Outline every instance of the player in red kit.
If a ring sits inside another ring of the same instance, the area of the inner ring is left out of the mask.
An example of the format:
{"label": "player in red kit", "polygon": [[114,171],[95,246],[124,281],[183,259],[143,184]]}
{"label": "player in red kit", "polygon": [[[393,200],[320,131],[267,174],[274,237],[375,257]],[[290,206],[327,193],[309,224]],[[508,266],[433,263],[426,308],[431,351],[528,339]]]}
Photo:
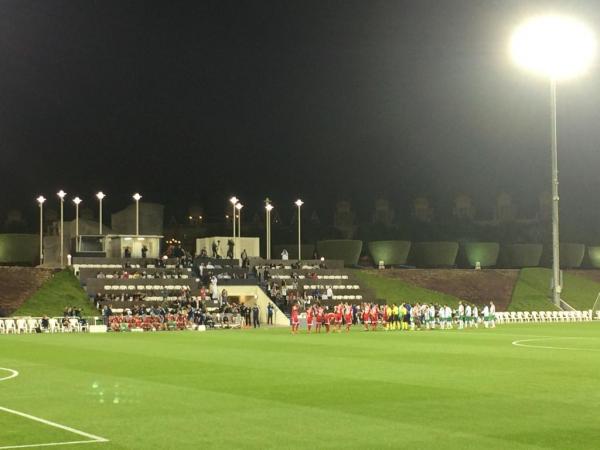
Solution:
{"label": "player in red kit", "polygon": [[331,312],[329,312],[325,314],[325,319],[324,323],[326,328],[326,332],[329,333],[330,331],[330,327],[335,321],[335,313]]}
{"label": "player in red kit", "polygon": [[344,307],[344,316],[346,327],[346,331],[349,332],[352,324],[352,306],[350,306],[347,302]]}
{"label": "player in red kit", "polygon": [[369,331],[370,315],[370,305],[366,303],[365,303],[363,307],[363,322],[365,329],[365,331]]}
{"label": "player in red kit", "polygon": [[316,309],[316,333],[320,333],[322,325],[324,318],[324,309],[323,307],[319,305]]}
{"label": "player in red kit", "polygon": [[342,302],[335,307],[335,319],[336,329],[338,333],[341,332],[342,321],[343,313],[343,307]]}
{"label": "player in red kit", "polygon": [[292,334],[297,334],[299,323],[299,308],[297,304],[296,303],[292,306],[291,315],[291,324],[292,328],[291,330]]}
{"label": "player in red kit", "polygon": [[378,316],[379,314],[378,307],[375,303],[371,308],[370,310],[371,318],[371,325],[372,331],[376,331],[378,323]]}
{"label": "player in red kit", "polygon": [[311,333],[312,323],[313,323],[314,311],[314,307],[312,306],[308,308],[306,312],[307,332],[309,334]]}

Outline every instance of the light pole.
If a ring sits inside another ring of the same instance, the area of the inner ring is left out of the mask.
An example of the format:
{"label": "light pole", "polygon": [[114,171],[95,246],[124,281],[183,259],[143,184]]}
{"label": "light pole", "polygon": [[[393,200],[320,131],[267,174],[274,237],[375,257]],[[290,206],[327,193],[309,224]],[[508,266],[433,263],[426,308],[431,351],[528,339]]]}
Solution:
{"label": "light pole", "polygon": [[234,246],[233,257],[234,259],[237,252],[236,237],[236,204],[238,203],[238,199],[236,196],[232,196],[229,200],[232,205],[232,228],[233,226],[232,237]]}
{"label": "light pole", "polygon": [[594,33],[586,26],[575,19],[553,15],[534,18],[524,23],[515,30],[511,42],[512,56],[517,64],[527,69],[542,75],[549,80],[550,94],[550,126],[552,185],[552,248],[553,262],[552,269],[553,275],[552,294],[554,305],[560,306],[560,296],[562,289],[560,275],[559,234],[558,156],[557,136],[556,87],[558,81],[569,79],[585,72],[589,66],[594,56],[596,44]]}
{"label": "light pole", "polygon": [[76,220],[75,224],[76,226],[76,230],[75,228],[76,234],[76,251],[79,251],[79,205],[82,201],[79,197],[75,197],[73,200],[74,205],[75,203],[76,214],[75,218]]}
{"label": "light pole", "polygon": [[295,203],[298,209],[297,220],[298,218],[298,261],[301,261],[301,207],[304,203],[301,199],[297,199]]}
{"label": "light pole", "polygon": [[103,234],[102,226],[103,228],[103,218],[102,211],[103,213],[102,204],[103,199],[107,196],[101,191],[99,191],[96,195],[99,201],[99,235]]}
{"label": "light pole", "polygon": [[[241,211],[244,205],[238,202],[235,206],[235,209],[237,209],[238,213],[237,212],[238,218],[238,242],[236,246],[234,247],[238,247],[238,252],[241,257],[241,249],[239,249],[239,246],[241,246]],[[235,216],[234,219],[235,221]]]}
{"label": "light pole", "polygon": [[139,236],[139,200],[143,197],[138,193],[136,193],[131,197],[135,200],[136,204],[136,236]]}
{"label": "light pole", "polygon": [[271,219],[270,214],[274,207],[268,198],[265,200],[266,220],[266,259],[269,260],[271,259]]}
{"label": "light pole", "polygon": [[64,266],[64,200],[66,193],[61,189],[57,194],[60,200],[60,260],[61,266]]}
{"label": "light pole", "polygon": [[47,200],[41,195],[35,200],[38,202],[40,210],[40,236],[39,249],[40,265],[42,265],[44,256],[43,255],[43,203]]}

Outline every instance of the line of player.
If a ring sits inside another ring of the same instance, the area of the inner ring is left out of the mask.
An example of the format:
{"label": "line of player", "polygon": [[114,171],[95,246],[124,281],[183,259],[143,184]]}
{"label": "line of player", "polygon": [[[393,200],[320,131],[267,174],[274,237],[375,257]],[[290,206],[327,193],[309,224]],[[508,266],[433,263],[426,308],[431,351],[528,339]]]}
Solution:
{"label": "line of player", "polygon": [[[348,333],[353,324],[357,325],[361,322],[365,331],[376,331],[381,323],[383,330],[418,330],[424,328],[428,330],[438,329],[451,329],[455,326],[459,329],[478,327],[481,322],[485,328],[495,328],[495,316],[496,310],[493,301],[483,306],[480,313],[478,305],[465,304],[461,301],[455,311],[447,305],[421,304],[412,305],[408,303],[379,305],[375,303],[362,303],[359,307],[346,303],[339,303],[330,311],[328,307],[318,304],[312,305],[305,309],[307,333],[311,333],[314,325],[314,333],[320,333],[324,327],[327,334],[331,331],[341,332],[343,327]],[[291,326],[292,334],[298,334],[300,322],[300,305],[296,302],[291,308]]]}

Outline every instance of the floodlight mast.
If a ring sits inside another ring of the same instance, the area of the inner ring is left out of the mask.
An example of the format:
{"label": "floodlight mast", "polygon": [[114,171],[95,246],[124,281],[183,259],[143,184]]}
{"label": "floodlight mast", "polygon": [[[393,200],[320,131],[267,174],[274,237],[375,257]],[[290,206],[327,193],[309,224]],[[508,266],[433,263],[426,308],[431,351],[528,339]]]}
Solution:
{"label": "floodlight mast", "polygon": [[542,75],[549,80],[550,92],[550,123],[551,145],[552,185],[552,245],[553,263],[552,267],[553,275],[552,292],[553,302],[556,306],[561,307],[561,300],[560,296],[562,289],[560,273],[559,208],[558,175],[557,120],[557,82],[571,78],[584,73],[589,67],[594,57],[596,48],[596,42],[594,34],[587,26],[572,18],[553,15],[535,17],[515,29],[511,43],[512,56],[517,64],[529,70]]}

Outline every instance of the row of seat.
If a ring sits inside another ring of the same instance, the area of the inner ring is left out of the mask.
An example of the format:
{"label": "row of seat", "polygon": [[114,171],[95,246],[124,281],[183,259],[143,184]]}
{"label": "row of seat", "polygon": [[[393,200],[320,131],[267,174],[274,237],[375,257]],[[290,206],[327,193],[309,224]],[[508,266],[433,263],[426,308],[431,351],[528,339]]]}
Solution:
{"label": "row of seat", "polygon": [[[515,323],[538,322],[575,322],[590,321],[594,318],[591,310],[585,310],[583,311],[540,311],[496,312],[496,320],[500,323]],[[596,311],[596,319],[600,320],[600,311]]]}
{"label": "row of seat", "polygon": [[154,291],[160,291],[164,290],[169,291],[186,289],[187,290],[191,289],[189,285],[139,285],[104,285],[104,291],[143,291],[147,290]]}
{"label": "row of seat", "polygon": [[[348,275],[317,275],[316,279],[325,280],[346,280],[349,278]],[[270,278],[285,280],[290,279],[293,277],[291,275],[273,274]],[[304,275],[297,275],[298,280],[299,279],[305,279],[308,278]]]}
{"label": "row of seat", "polygon": [[[31,318],[26,319],[22,318],[16,319],[8,318],[0,319],[0,334],[8,334],[35,333],[40,326],[41,319]],[[82,325],[77,318],[68,318],[68,326],[63,326],[62,319],[50,318],[49,321],[48,331],[52,333],[57,332],[76,332],[87,331],[87,325]]]}
{"label": "row of seat", "polygon": [[303,286],[304,290],[313,290],[317,289],[324,290],[330,288],[334,290],[356,290],[360,289],[360,285],[305,285]]}
{"label": "row of seat", "polygon": [[[176,276],[172,275],[168,275],[164,278],[156,278],[152,277],[148,278],[145,278],[141,276],[140,277],[136,277],[136,275],[130,275],[130,278],[124,278],[116,276],[112,274],[105,274],[104,279],[128,280],[133,279],[188,279],[190,275],[186,274],[179,274]],[[103,277],[97,277],[96,278],[100,279]]]}
{"label": "row of seat", "polygon": [[[359,301],[363,299],[363,295],[334,295],[330,297],[324,295],[320,298],[323,300],[346,300],[350,301],[359,300]],[[306,299],[311,301],[313,300],[317,300],[317,298],[311,295],[307,295]]]}

